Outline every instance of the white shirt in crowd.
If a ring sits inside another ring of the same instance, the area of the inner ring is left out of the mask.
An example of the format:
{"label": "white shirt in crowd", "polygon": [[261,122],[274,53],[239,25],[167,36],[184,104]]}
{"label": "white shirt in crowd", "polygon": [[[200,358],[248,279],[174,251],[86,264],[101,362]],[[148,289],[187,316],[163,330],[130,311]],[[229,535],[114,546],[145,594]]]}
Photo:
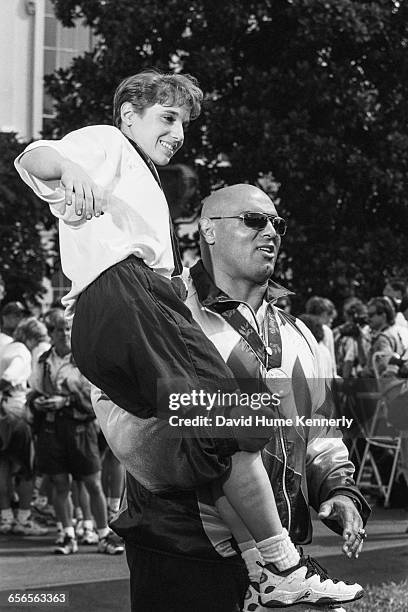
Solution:
{"label": "white shirt in crowd", "polygon": [[408,330],[408,320],[407,320],[402,312],[398,312],[396,313],[395,324],[400,327],[407,328]]}
{"label": "white shirt in crowd", "polygon": [[14,341],[6,345],[1,352],[0,359],[0,378],[8,382],[12,387],[3,393],[2,402],[2,408],[7,412],[19,417],[26,416],[26,404],[27,382],[31,372],[31,353],[23,343]]}
{"label": "white shirt in crowd", "polygon": [[0,356],[4,347],[13,341],[13,338],[7,334],[3,333],[5,332],[0,332]]}
{"label": "white shirt in crowd", "polygon": [[322,343],[328,350],[331,358],[331,374],[327,378],[333,378],[337,377],[336,357],[335,356],[334,340],[333,333],[331,329],[327,324],[323,324],[323,331],[324,335]]}

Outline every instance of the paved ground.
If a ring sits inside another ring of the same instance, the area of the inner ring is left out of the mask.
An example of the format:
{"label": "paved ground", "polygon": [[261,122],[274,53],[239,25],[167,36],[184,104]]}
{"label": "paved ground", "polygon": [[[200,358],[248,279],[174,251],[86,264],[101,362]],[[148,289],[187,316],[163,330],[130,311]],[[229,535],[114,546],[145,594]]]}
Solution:
{"label": "paved ground", "polygon": [[[126,561],[124,556],[113,557],[97,554],[95,546],[80,548],[78,555],[66,557],[55,556],[51,553],[54,534],[40,538],[8,536],[0,536],[0,611],[28,611],[48,612],[59,609],[71,612],[128,612],[129,608]],[[376,509],[368,527],[369,537],[366,542],[364,554],[356,561],[349,561],[340,552],[340,538],[330,532],[318,521],[314,521],[315,533],[313,545],[307,547],[307,553],[316,557],[322,565],[328,569],[332,575],[359,582],[363,585],[394,581],[398,582],[408,578],[408,535],[403,534],[408,524],[408,514],[400,510]],[[66,592],[69,602],[69,606],[22,606],[7,604],[7,597],[10,591],[19,589],[34,592]],[[290,612],[296,612],[297,608],[293,607]],[[303,606],[302,612],[307,612]]]}

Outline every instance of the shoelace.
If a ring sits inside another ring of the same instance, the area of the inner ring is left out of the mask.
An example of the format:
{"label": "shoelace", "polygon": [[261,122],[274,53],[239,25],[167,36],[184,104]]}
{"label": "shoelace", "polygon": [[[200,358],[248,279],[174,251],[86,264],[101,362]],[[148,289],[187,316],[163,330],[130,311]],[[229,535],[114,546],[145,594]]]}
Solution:
{"label": "shoelace", "polygon": [[[310,577],[313,574],[317,574],[320,578],[320,582],[324,582],[325,580],[329,579],[328,571],[320,565],[314,558],[308,556],[306,557],[302,557],[301,564],[306,566],[307,568],[306,578]],[[333,583],[340,582],[335,579],[331,579]]]}

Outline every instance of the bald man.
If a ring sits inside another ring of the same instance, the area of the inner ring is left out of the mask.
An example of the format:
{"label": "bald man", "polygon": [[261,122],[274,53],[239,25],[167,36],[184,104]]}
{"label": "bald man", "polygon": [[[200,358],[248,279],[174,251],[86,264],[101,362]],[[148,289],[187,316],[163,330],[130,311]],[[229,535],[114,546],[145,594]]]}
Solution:
{"label": "bald man", "polygon": [[[187,305],[202,328],[214,344],[237,378],[262,381],[276,378],[293,378],[305,405],[291,397],[282,408],[288,414],[317,413],[326,409],[326,390],[320,372],[315,341],[305,326],[273,307],[273,301],[289,292],[270,281],[286,224],[277,214],[274,204],[264,192],[249,185],[236,185],[217,191],[205,200],[200,225],[202,261],[193,267],[188,278],[189,294]],[[204,486],[194,491],[153,495],[149,491],[139,433],[140,424],[101,394],[95,393],[94,407],[109,443],[128,471],[127,506],[113,526],[125,538],[131,575],[132,602],[144,602],[140,609],[183,611],[187,609],[235,612],[241,604],[247,581],[231,543],[231,534],[215,508],[212,488]],[[323,437],[308,441],[308,432],[300,428],[284,431],[277,427],[263,454],[264,463],[275,493],[281,519],[297,544],[310,541],[311,531],[306,482],[306,463],[312,505],[336,532],[343,534],[346,552],[360,553],[363,522],[369,514],[368,507],[352,481],[353,468],[343,442],[328,427]],[[334,582],[327,577],[316,578],[326,602],[333,593]],[[256,610],[259,602],[259,593],[253,586],[245,605],[245,610]],[[152,435],[151,462],[161,453]],[[160,579],[160,592],[151,588]],[[146,608],[147,592],[150,598],[151,608]],[[354,588],[356,598],[362,593],[362,589]],[[314,573],[302,563],[303,571]]]}

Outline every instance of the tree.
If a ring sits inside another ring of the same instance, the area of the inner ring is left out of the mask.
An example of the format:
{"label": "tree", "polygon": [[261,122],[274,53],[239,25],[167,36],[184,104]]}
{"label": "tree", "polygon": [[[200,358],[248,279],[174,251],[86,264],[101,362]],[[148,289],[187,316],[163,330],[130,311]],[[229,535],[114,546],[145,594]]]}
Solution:
{"label": "tree", "polygon": [[[355,291],[365,297],[379,293],[387,273],[408,276],[408,254],[406,201],[408,158],[408,4],[394,0],[361,1],[339,0],[172,0],[164,3],[159,0],[53,0],[58,15],[66,26],[79,16],[94,29],[97,42],[94,50],[48,79],[49,90],[56,100],[57,115],[52,127],[56,135],[91,122],[110,122],[112,92],[120,79],[150,65],[167,70],[180,68],[197,76],[206,94],[206,104],[200,121],[193,123],[178,162],[196,164],[203,195],[216,185],[264,180],[268,184],[279,184],[279,214],[288,217],[289,223],[279,274],[306,299],[311,293],[324,294],[337,301]],[[218,163],[222,156],[228,163]]]}
{"label": "tree", "polygon": [[45,276],[49,276],[50,272],[49,258],[51,252],[44,246],[41,231],[52,228],[54,224],[49,214],[47,206],[37,198],[25,184],[21,181],[14,168],[13,161],[26,145],[17,141],[15,134],[11,133],[0,133],[0,269],[6,292],[4,302],[14,300],[28,300],[35,303],[44,292],[42,281]]}

